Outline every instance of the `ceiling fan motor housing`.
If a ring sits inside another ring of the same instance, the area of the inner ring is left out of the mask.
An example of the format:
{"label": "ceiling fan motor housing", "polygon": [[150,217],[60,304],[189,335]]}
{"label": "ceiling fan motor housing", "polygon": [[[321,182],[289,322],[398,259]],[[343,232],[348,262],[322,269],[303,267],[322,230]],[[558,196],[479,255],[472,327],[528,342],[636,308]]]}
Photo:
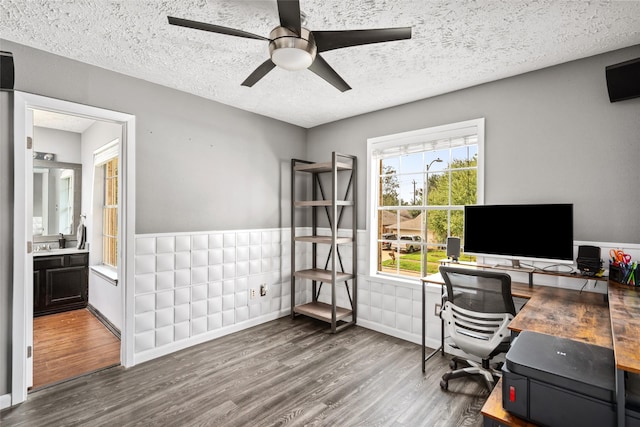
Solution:
{"label": "ceiling fan motor housing", "polygon": [[294,71],[308,68],[314,62],[317,52],[317,48],[312,32],[302,27],[300,36],[288,28],[280,26],[272,30],[269,37],[270,41],[269,48],[271,59],[275,65],[288,70]]}

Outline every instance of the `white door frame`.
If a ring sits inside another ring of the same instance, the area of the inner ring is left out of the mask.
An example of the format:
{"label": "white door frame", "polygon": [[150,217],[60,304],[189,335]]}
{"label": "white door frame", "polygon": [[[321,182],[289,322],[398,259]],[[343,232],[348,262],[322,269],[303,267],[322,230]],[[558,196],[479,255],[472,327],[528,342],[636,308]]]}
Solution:
{"label": "white door frame", "polygon": [[124,304],[121,340],[121,364],[126,367],[134,366],[134,302],[135,188],[135,116],[128,114],[23,92],[14,91],[14,251],[13,274],[12,329],[11,404],[15,405],[26,400],[28,388],[32,381],[32,351],[28,355],[28,346],[32,348],[33,316],[33,257],[26,241],[32,241],[32,224],[28,223],[32,201],[27,199],[26,194],[32,194],[32,149],[27,149],[27,137],[31,127],[29,111],[35,109],[71,114],[104,121],[109,121],[122,125],[122,134],[119,154],[121,161],[120,193],[122,202],[118,220],[119,225],[118,238],[123,244],[119,245],[118,264],[118,275]]}

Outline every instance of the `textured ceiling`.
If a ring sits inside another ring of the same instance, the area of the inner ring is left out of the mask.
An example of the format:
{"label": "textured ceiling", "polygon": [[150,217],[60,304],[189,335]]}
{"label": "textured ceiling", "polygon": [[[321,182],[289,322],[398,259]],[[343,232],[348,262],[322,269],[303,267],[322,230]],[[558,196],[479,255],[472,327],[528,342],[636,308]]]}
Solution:
{"label": "textured ceiling", "polygon": [[310,30],[335,30],[411,26],[414,36],[409,40],[340,49],[322,53],[325,59],[353,89],[342,93],[308,70],[293,72],[276,68],[250,89],[239,84],[259,65],[268,58],[268,42],[222,35],[168,25],[168,15],[235,28],[266,37],[279,24],[276,1],[186,0],[75,0],[1,0],[0,5],[0,37],[12,41],[180,90],[307,128],[348,117],[404,103],[640,43],[640,1],[531,1],[319,0],[299,0]]}
{"label": "textured ceiling", "polygon": [[66,114],[61,114],[53,112],[40,110],[34,110],[33,119],[33,124],[36,126],[61,130],[77,133],[82,133],[95,123],[95,120],[85,118]]}

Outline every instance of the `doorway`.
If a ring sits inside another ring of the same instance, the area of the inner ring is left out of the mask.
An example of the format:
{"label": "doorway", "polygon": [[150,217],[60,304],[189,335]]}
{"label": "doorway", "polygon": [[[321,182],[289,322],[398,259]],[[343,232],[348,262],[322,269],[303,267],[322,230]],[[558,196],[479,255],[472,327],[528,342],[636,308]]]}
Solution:
{"label": "doorway", "polygon": [[[34,254],[36,249],[49,251],[58,249],[58,239],[48,244],[49,238],[34,235],[33,158],[44,154],[39,151],[34,133],[37,129],[34,112],[43,112],[54,116],[100,123],[117,130],[118,150],[118,168],[121,174],[117,189],[119,196],[117,219],[117,265],[110,274],[96,273],[97,277],[113,281],[119,309],[100,320],[101,310],[91,310],[87,313],[72,311],[79,308],[72,305],[59,312],[68,316],[67,323],[72,320],[88,322],[95,325],[95,320],[114,329],[121,329],[121,342],[118,348],[118,362],[125,366],[133,365],[132,337],[133,312],[126,307],[132,307],[133,288],[127,284],[133,283],[133,254],[135,213],[134,174],[135,132],[135,117],[128,114],[15,91],[14,106],[14,190],[14,268],[13,301],[12,393],[12,406],[26,400],[28,391],[34,384],[34,327]],[[87,197],[82,208],[84,214],[91,209],[91,193],[94,169],[93,161],[84,159],[80,163],[88,165],[84,174],[82,197]],[[87,263],[87,277],[91,280],[94,260]],[[83,255],[89,257],[92,250],[89,240]],[[79,229],[77,234],[59,236],[69,238],[80,237]],[[92,159],[94,154],[85,150],[84,157]],[[65,245],[61,259],[67,256]],[[54,300],[49,289],[48,301]],[[75,263],[81,258],[76,256]]]}
{"label": "doorway", "polygon": [[[32,109],[28,112],[33,115],[32,146],[34,159],[33,202],[32,210],[34,255],[33,383],[30,392],[102,369],[120,364],[120,336],[123,301],[117,285],[117,255],[115,250],[121,243],[117,234],[118,200],[107,196],[117,194],[119,155],[119,142],[123,131],[122,124],[41,109]],[[109,156],[109,170],[113,171],[108,180],[104,177],[105,151]],[[111,217],[108,222],[101,219],[106,204]],[[92,231],[80,237],[80,228]],[[110,239],[110,245],[103,244],[103,239]],[[103,256],[105,246],[109,248],[107,256]],[[110,229],[104,231],[104,224],[108,224]]]}

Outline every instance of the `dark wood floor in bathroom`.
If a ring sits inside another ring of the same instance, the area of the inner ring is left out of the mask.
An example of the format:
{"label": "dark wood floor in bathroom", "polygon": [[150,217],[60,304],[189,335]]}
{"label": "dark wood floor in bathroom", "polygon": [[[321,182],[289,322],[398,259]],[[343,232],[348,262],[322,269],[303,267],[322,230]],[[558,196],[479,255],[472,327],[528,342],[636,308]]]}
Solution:
{"label": "dark wood floor in bathroom", "polygon": [[33,329],[34,344],[33,355],[33,390],[67,379],[116,365],[120,364],[120,340],[115,336],[94,316],[86,309],[82,309],[49,315],[34,318]]}
{"label": "dark wood floor in bathroom", "polygon": [[290,319],[286,317],[217,339],[129,368],[117,367],[108,369],[32,393],[26,403],[0,413],[0,425],[9,426],[207,426],[482,426],[480,410],[488,395],[481,383],[468,378],[452,381],[447,391],[440,390],[439,383],[442,373],[448,369],[448,358],[438,355],[427,362],[427,372],[422,374],[420,346],[357,326],[334,335],[326,333],[327,325],[307,318]]}

